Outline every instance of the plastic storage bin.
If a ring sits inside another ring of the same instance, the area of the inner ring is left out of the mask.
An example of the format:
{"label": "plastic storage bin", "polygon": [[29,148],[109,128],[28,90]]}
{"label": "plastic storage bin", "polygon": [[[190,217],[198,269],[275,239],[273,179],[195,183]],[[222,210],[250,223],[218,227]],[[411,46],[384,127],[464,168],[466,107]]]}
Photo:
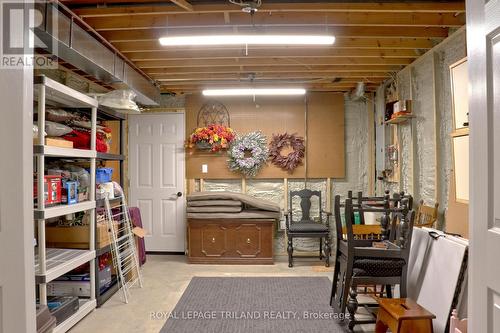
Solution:
{"label": "plastic storage bin", "polygon": [[36,321],[37,333],[52,333],[56,325],[56,318],[50,314],[49,308],[45,305],[41,305],[37,304],[36,307]]}
{"label": "plastic storage bin", "polygon": [[78,297],[74,296],[61,296],[59,297],[49,297],[48,302],[48,306],[51,313],[56,319],[56,323],[59,324],[63,322],[79,310],[79,301]]}
{"label": "plastic storage bin", "polygon": [[96,182],[97,184],[102,183],[110,182],[112,179],[113,168],[97,168],[96,171]]}

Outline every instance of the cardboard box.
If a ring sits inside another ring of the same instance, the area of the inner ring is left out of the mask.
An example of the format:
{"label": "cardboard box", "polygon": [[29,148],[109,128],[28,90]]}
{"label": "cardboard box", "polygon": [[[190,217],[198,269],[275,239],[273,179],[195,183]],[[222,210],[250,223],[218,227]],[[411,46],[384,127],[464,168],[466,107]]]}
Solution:
{"label": "cardboard box", "polygon": [[[64,148],[73,148],[73,142],[68,140],[62,139],[63,138],[46,137],[45,140],[45,145],[50,146],[52,146]],[[38,138],[34,138],[33,140],[33,144],[40,144],[37,142],[39,142]]]}
{"label": "cardboard box", "polygon": [[[71,226],[69,227],[46,227],[46,242],[48,247],[84,249],[89,249],[89,226]],[[108,232],[106,222],[97,224],[96,232],[97,248],[103,248],[111,243],[111,238]],[[115,226],[115,230],[119,229],[117,223]]]}
{"label": "cardboard box", "polygon": [[[62,179],[60,176],[52,175],[44,175],[44,189],[45,205],[48,206],[62,203]],[[37,188],[38,186],[37,179],[34,179],[33,194],[36,202],[38,194],[38,190]]]}
{"label": "cardboard box", "polygon": [[89,297],[91,292],[90,281],[52,281],[47,284],[47,296],[66,296],[70,295],[80,297]]}
{"label": "cardboard box", "polygon": [[[138,259],[139,259],[139,239],[144,237],[147,233],[148,232],[144,229],[139,227],[135,227],[131,230],[134,235],[135,247],[136,254]],[[131,270],[126,276],[127,281],[133,280],[136,276],[136,275],[135,271]],[[140,267],[140,262],[139,265]]]}
{"label": "cardboard box", "polygon": [[411,109],[412,103],[411,105],[411,100],[400,100],[396,102],[393,107],[393,112],[396,113],[403,112],[407,113],[411,113],[412,111],[412,107]]}

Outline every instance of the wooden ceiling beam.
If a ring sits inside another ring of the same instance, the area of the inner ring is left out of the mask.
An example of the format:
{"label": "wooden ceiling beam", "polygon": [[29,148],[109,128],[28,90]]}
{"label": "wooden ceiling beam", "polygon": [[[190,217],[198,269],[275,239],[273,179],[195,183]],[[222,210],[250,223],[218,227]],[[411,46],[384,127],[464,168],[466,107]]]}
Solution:
{"label": "wooden ceiling beam", "polygon": [[[381,38],[377,39],[373,38],[351,38],[337,37],[335,43],[331,48],[336,49],[426,49],[430,49],[440,42],[443,38],[437,38],[433,39],[427,38]],[[223,46],[187,46],[167,47],[161,46],[157,40],[147,41],[125,42],[115,41],[114,45],[124,54],[136,52],[163,52],[167,50],[172,52],[179,51],[195,51],[202,52],[222,50],[223,51],[240,51],[245,50],[244,46],[233,45]],[[318,49],[321,50],[329,49],[329,47],[321,46],[309,46],[292,45],[288,46],[260,45],[252,45],[247,48],[251,54],[254,50],[280,50],[278,51],[310,50],[313,52]]]}
{"label": "wooden ceiling beam", "polygon": [[[264,13],[297,12],[312,12],[316,13],[335,12],[350,12],[354,13],[358,12],[391,13],[465,13],[465,1],[460,1],[443,3],[445,2],[396,3],[333,3],[325,1],[321,3],[281,3],[277,4],[269,3],[265,3],[259,8],[259,12]],[[130,6],[125,4],[127,0],[120,0],[121,5],[115,5],[104,8],[97,8],[97,3],[102,3],[102,1],[90,1],[86,4],[95,4],[95,8],[78,8],[74,9],[75,13],[83,17],[109,17],[127,15],[139,15],[148,14],[153,15],[190,14],[178,7],[160,4],[156,5],[150,5]],[[228,5],[193,5],[193,12],[194,14],[220,12],[237,13],[241,12],[241,7]],[[78,4],[81,0],[63,1],[66,5]],[[107,3],[114,2],[108,0]]]}
{"label": "wooden ceiling beam", "polygon": [[[186,84],[168,85],[162,84],[160,85],[161,89],[190,90],[216,89],[223,88],[244,88],[249,87],[260,88],[258,87],[265,88],[272,87],[277,85],[277,82],[271,83],[264,83],[254,84],[239,82],[241,83],[229,83],[205,82],[207,83]],[[312,82],[308,83],[290,83],[280,82],[279,85],[281,87],[302,87],[306,89],[312,89],[321,87],[324,88],[344,88],[351,89],[355,87],[357,83],[335,83],[337,84],[329,83],[316,83]],[[375,86],[378,84],[369,84],[369,86]]]}
{"label": "wooden ceiling beam", "polygon": [[451,13],[400,13],[396,15],[392,13],[311,13],[275,13],[271,15],[259,12],[252,16],[241,12],[231,14],[229,25],[223,13],[198,14],[194,16],[186,15],[136,15],[102,18],[86,18],[86,22],[97,31],[103,31],[162,28],[177,29],[184,27],[210,28],[218,26],[235,28],[261,26],[317,26],[323,29],[341,26],[372,26],[393,27],[397,26],[406,27],[459,27],[465,25],[465,14],[456,15]]}
{"label": "wooden ceiling beam", "polygon": [[[448,37],[448,29],[444,28],[404,27],[395,28],[393,27],[356,27],[334,27],[328,31],[339,38],[359,38],[359,37],[380,39],[385,38],[444,38]],[[99,32],[102,36],[112,43],[121,42],[153,41],[157,43],[159,38],[171,35],[214,34],[234,34],[233,28],[219,28],[192,29],[190,28],[170,29],[117,30],[115,31],[105,31]],[[273,34],[290,34],[297,33],[297,27],[266,27],[258,30],[262,33]],[[300,34],[316,34],[324,31],[324,29],[305,27],[300,27]],[[242,34],[249,33],[247,34],[255,33],[255,28],[241,28],[237,31]]]}
{"label": "wooden ceiling beam", "polygon": [[160,68],[144,69],[145,73],[149,75],[161,75],[165,76],[176,75],[191,75],[217,73],[223,74],[232,73],[240,74],[257,73],[333,73],[337,76],[349,75],[352,77],[381,76],[379,75],[387,76],[387,73],[396,72],[400,71],[404,67],[401,65],[343,65],[313,66],[309,65],[307,66],[238,66],[216,67],[172,68]]}
{"label": "wooden ceiling beam", "polygon": [[327,80],[331,82],[334,79],[342,80],[342,82],[357,82],[361,79],[369,79],[375,82],[380,82],[390,77],[388,74],[380,73],[374,76],[354,75],[347,73],[302,73],[262,73],[250,76],[246,73],[217,73],[195,74],[169,75],[152,75],[152,78],[162,83],[169,82],[173,84],[183,81],[192,81],[197,82],[214,80],[215,81],[235,81],[250,82],[251,77],[254,83],[264,80]]}
{"label": "wooden ceiling beam", "polygon": [[187,11],[191,12],[193,11],[193,7],[188,1],[184,0],[170,0],[171,2]]}
{"label": "wooden ceiling beam", "polygon": [[[160,82],[160,87],[170,88],[177,88],[182,87],[186,88],[190,86],[195,87],[199,87],[203,89],[210,88],[214,89],[218,88],[247,87],[256,87],[255,83],[244,82],[240,85],[234,85],[241,82],[233,81],[203,81],[197,82],[194,81],[190,82],[180,82],[173,84],[165,84],[165,82]],[[316,81],[312,82],[304,81],[299,81],[286,85],[279,81],[271,80],[267,82],[258,83],[263,87],[274,87],[278,86],[283,87],[302,87],[307,88],[307,86],[313,84],[337,87],[353,87],[359,82],[364,82],[361,80],[354,82],[337,83],[335,84],[330,82],[324,81]],[[366,84],[373,87],[379,86],[382,82],[374,82],[370,83]]]}
{"label": "wooden ceiling beam", "polygon": [[[185,95],[194,94],[198,94],[205,88],[201,87],[182,87],[178,88],[160,87],[161,92],[167,94]],[[355,85],[348,87],[323,87],[319,86],[308,89],[308,91],[315,92],[322,92],[343,93],[347,93],[355,89]],[[375,92],[377,88],[370,88],[365,89],[366,92]]]}
{"label": "wooden ceiling beam", "polygon": [[[249,83],[243,84],[235,84],[227,85],[229,84],[205,83],[207,84],[183,85],[184,84],[169,86],[171,85],[161,85],[160,88],[163,92],[171,92],[186,93],[199,92],[208,88],[231,88],[248,87]],[[279,87],[302,87],[310,91],[332,91],[347,92],[351,91],[356,87],[357,83],[336,84],[318,83],[308,83],[304,84],[290,83],[279,83]],[[365,83],[365,91],[375,91],[379,85],[377,84]],[[264,88],[276,86],[276,83],[272,84],[266,83],[268,84],[253,84],[252,87],[259,88],[259,87]]]}
{"label": "wooden ceiling beam", "polygon": [[191,67],[213,67],[240,66],[282,66],[299,65],[303,66],[314,65],[409,65],[414,59],[402,58],[278,58],[256,59],[248,59],[242,58],[240,59],[205,59],[199,60],[193,59],[154,61],[136,61],[135,63],[140,69],[153,68]]}
{"label": "wooden ceiling beam", "polygon": [[149,52],[139,52],[127,54],[127,57],[132,61],[180,60],[187,59],[232,59],[237,58],[252,59],[267,58],[271,57],[276,58],[331,58],[354,57],[398,58],[406,58],[415,59],[422,55],[422,52],[417,52],[417,50],[408,50],[404,49],[398,50],[393,50],[387,49],[383,50],[369,49],[346,49],[326,48],[318,49],[282,50],[249,50],[247,55],[245,50],[224,50],[188,51],[171,51]]}

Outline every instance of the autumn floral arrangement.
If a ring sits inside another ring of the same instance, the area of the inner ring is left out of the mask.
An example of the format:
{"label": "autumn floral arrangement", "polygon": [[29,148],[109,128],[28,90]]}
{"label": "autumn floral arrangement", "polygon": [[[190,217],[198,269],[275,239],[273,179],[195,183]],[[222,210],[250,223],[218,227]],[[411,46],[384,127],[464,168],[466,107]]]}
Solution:
{"label": "autumn floral arrangement", "polygon": [[229,127],[217,124],[213,124],[203,127],[196,128],[189,138],[187,145],[190,148],[196,147],[197,149],[204,150],[209,150],[215,152],[228,148],[230,143],[235,139],[235,134],[234,130]]}

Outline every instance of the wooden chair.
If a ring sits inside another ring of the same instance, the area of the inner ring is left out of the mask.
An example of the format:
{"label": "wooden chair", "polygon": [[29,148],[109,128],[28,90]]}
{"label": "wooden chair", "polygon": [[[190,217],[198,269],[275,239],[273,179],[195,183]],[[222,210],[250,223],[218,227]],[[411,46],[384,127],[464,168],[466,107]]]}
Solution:
{"label": "wooden chair", "polygon": [[439,203],[435,203],[434,207],[424,205],[424,201],[420,199],[420,204],[417,211],[416,215],[415,224],[416,227],[427,227],[434,228],[437,220]]}
{"label": "wooden chair", "polygon": [[[347,226],[342,226],[341,211],[341,207],[345,207],[345,204],[341,203],[339,194],[334,199],[334,216],[336,228],[336,243],[335,266],[330,299],[330,305],[334,307],[334,300],[336,297],[337,288],[340,272],[340,260],[341,252],[340,250],[341,242],[346,242],[348,238],[347,233]],[[364,225],[364,211],[358,212],[360,215],[360,223],[363,224],[352,225],[353,240],[382,240],[382,229],[381,225]],[[363,197],[361,192],[358,192],[358,197],[353,206],[359,207],[363,207],[363,201],[369,201],[372,208],[389,207],[390,205],[389,198],[390,200],[389,191],[386,191],[385,196],[381,197]],[[347,197],[352,203],[352,191],[349,191]],[[345,310],[345,304],[340,304],[339,307]]]}
{"label": "wooden chair", "polygon": [[[381,226],[379,225],[353,225],[353,229],[354,239],[365,240],[381,240]],[[343,226],[342,230],[342,234],[345,235],[347,234],[347,228]]]}
{"label": "wooden chair", "polygon": [[[384,196],[380,197],[367,197],[363,196],[362,192],[358,192],[357,197],[353,199],[352,191],[348,191],[347,199],[348,198],[352,199],[353,207],[354,207],[360,210],[359,218],[361,225],[365,225],[365,217],[363,213],[366,209],[364,208],[381,208],[385,206],[385,201],[389,202],[388,208],[396,208],[400,206],[403,199],[407,199],[408,210],[413,210],[413,197],[402,191],[398,193],[394,193],[391,198],[387,189]],[[396,235],[390,233],[389,229],[396,230],[397,219],[395,218],[389,220],[389,224],[381,223],[381,239],[384,240],[388,239],[393,240]],[[359,232],[363,233],[363,228],[358,228]]]}
{"label": "wooden chair", "polygon": [[[340,242],[347,240],[347,227],[342,226],[341,217],[341,207],[344,207],[344,204],[340,202],[340,196],[336,196],[334,203],[334,216],[337,230],[336,235],[336,244],[335,267],[333,281],[333,285],[335,286],[337,283],[339,271]],[[364,213],[360,213],[360,224],[353,225],[353,229],[354,239],[359,240],[382,240],[382,228],[380,224],[376,225],[365,225]],[[385,191],[385,195],[381,197],[363,197],[362,192],[358,192],[356,203],[353,202],[353,206],[362,207],[364,202],[369,203],[370,207],[384,207],[385,205],[389,205],[390,198],[389,191]],[[336,288],[332,287],[332,291],[330,304],[332,305],[333,300],[335,296]],[[353,198],[352,191],[348,191],[347,198]],[[377,287],[373,285],[373,288],[376,294]],[[383,286],[381,292],[383,294]]]}
{"label": "wooden chair", "polygon": [[[365,211],[383,211],[382,224],[389,224],[390,214],[397,214],[399,219],[397,238],[395,242],[385,241],[386,249],[372,247],[372,240],[354,240],[353,226],[355,209],[352,203],[352,199],[347,199],[345,203],[345,219],[347,231],[347,240],[340,240],[339,245],[340,254],[337,259],[339,263],[339,274],[335,274],[332,286],[332,294],[331,305],[336,307],[340,313],[345,313],[346,307],[349,313],[349,328],[353,329],[355,325],[363,323],[374,323],[374,320],[355,320],[355,314],[359,305],[357,298],[357,286],[362,285],[374,284],[381,285],[392,285],[399,284],[401,297],[406,297],[406,282],[407,266],[411,241],[411,237],[415,212],[408,210],[408,199],[403,199],[400,207],[389,208],[389,203],[386,196],[385,204],[382,209],[372,208],[364,208]],[[336,201],[340,200],[336,196]]]}
{"label": "wooden chair", "polygon": [[[400,202],[404,198],[408,199],[408,204],[410,207],[413,203],[412,195],[408,195],[403,192],[395,193],[391,197],[387,189],[384,196],[379,197],[373,196],[371,197],[363,196],[362,192],[357,192],[357,197],[353,200],[353,192],[348,190],[347,198],[352,199],[353,204],[358,210],[360,224],[353,225],[353,234],[355,240],[382,240],[387,239],[393,241],[397,234],[391,230],[397,228],[397,215],[387,219],[376,225],[366,225],[364,213],[368,212],[367,209],[388,207],[387,209],[400,206]],[[339,259],[340,254],[339,247],[340,241],[347,240],[347,228],[341,224],[341,207],[345,207],[340,201],[340,196],[336,196],[334,206],[334,216],[337,227],[336,252],[335,258],[336,266],[334,273],[334,286],[337,283],[339,270]],[[381,287],[379,292],[376,284],[369,286],[359,286],[364,287],[362,293],[369,294],[377,294],[381,297],[385,296],[392,297],[392,290],[390,285]],[[332,287],[331,305],[334,299],[336,289]],[[368,287],[373,288],[373,292],[368,291]]]}
{"label": "wooden chair", "polygon": [[[290,191],[289,200],[289,211],[285,213],[286,223],[286,229],[288,240],[288,245],[287,249],[289,262],[289,267],[293,267],[293,238],[319,238],[319,259],[323,260],[323,238],[325,247],[324,250],[325,266],[329,268],[329,260],[331,248],[330,245],[330,231],[329,220],[332,213],[324,211],[321,207],[321,192],[306,189],[298,191]],[[310,212],[312,203],[311,200],[315,195],[318,199],[319,205],[319,222],[313,221],[310,216]],[[294,221],[292,211],[294,197],[299,197],[302,216],[299,221]],[[323,224],[323,215],[326,215],[326,222]]]}

